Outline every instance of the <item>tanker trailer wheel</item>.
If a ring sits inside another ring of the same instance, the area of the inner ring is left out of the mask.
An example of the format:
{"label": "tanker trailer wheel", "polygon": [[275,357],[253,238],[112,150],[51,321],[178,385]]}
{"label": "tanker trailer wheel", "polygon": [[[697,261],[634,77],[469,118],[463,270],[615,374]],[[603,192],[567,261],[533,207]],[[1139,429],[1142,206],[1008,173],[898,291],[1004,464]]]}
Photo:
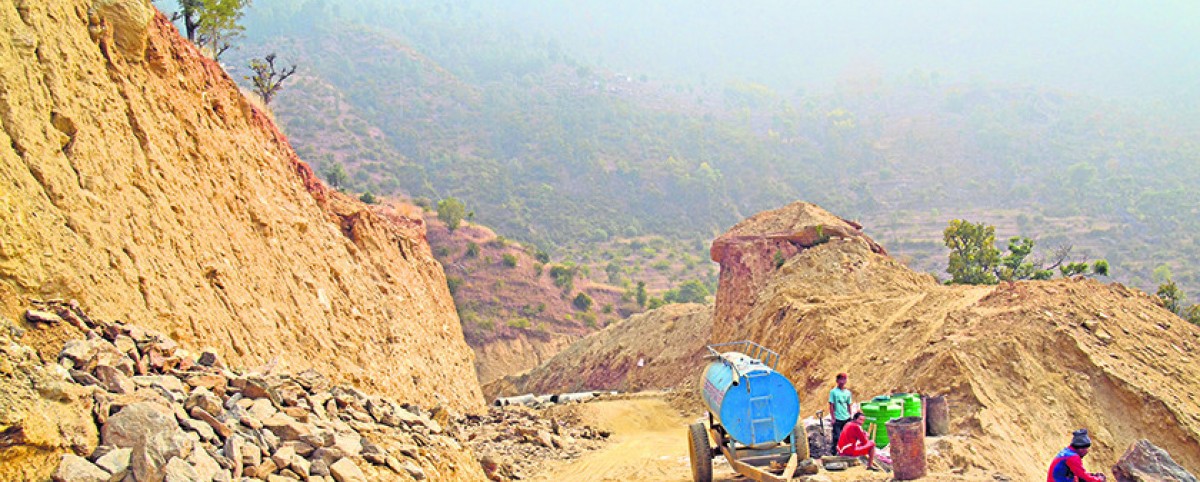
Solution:
{"label": "tanker trailer wheel", "polygon": [[694,423],[689,426],[688,439],[692,473],[694,482],[712,482],[712,450],[709,444],[709,439],[707,431],[704,423]]}
{"label": "tanker trailer wheel", "polygon": [[791,436],[793,443],[794,443],[798,461],[803,461],[810,458],[810,449],[807,436],[807,432],[802,422],[793,429]]}

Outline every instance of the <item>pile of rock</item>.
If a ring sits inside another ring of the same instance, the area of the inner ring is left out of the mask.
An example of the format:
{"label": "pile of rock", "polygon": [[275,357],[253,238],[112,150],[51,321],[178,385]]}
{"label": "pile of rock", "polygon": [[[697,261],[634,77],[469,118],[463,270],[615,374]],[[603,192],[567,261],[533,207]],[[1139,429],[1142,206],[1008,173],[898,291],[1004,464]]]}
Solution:
{"label": "pile of rock", "polygon": [[599,448],[610,433],[587,426],[576,427],[559,419],[543,410],[517,405],[504,407],[492,407],[485,416],[468,416],[459,422],[466,435],[466,442],[476,454],[488,478],[495,481],[524,479],[531,475],[548,460],[563,460],[576,458],[589,451]]}
{"label": "pile of rock", "polygon": [[218,355],[208,350],[194,357],[164,335],[126,324],[93,322],[73,303],[46,303],[25,316],[34,323],[69,323],[84,331],[86,339],[68,341],[57,360],[77,384],[92,388],[94,420],[100,428],[100,446],[86,457],[66,454],[52,478],[57,481],[216,481],[252,478],[274,481],[296,480],[345,482],[381,478],[392,480],[482,479],[481,471],[447,426],[454,418],[440,407],[428,411],[365,394],[351,387],[330,387],[326,378],[311,369],[296,375],[272,373],[272,367],[239,374],[224,367]]}

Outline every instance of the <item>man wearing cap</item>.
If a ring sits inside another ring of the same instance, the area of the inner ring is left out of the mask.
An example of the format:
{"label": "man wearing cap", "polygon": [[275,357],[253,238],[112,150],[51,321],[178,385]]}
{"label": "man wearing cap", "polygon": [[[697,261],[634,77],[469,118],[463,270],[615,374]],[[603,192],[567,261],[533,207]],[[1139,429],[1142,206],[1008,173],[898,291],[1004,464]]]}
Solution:
{"label": "man wearing cap", "polygon": [[1047,482],[1106,482],[1106,475],[1097,473],[1089,473],[1083,468],[1082,459],[1088,453],[1091,443],[1086,429],[1081,429],[1074,432],[1070,446],[1060,451],[1050,465]]}

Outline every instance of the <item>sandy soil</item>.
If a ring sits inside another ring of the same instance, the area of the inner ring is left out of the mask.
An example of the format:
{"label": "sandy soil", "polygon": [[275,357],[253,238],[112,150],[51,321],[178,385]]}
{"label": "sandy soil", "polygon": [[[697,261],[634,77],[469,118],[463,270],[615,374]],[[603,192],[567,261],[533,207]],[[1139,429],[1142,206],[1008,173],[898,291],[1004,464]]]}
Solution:
{"label": "sandy soil", "polygon": [[[675,410],[659,392],[646,392],[633,398],[601,401],[579,405],[578,415],[581,422],[613,431],[609,445],[575,460],[557,461],[546,466],[543,472],[534,476],[533,481],[567,481],[590,482],[630,481],[661,482],[691,482],[691,476],[686,434],[687,426],[694,421]],[[867,471],[860,466],[841,472],[820,472],[834,482],[880,482],[890,480],[889,475]],[[726,482],[750,480],[733,472],[721,456],[714,460],[714,482]],[[991,476],[966,476],[949,473],[932,473],[925,480],[933,482],[946,481],[993,481]]]}
{"label": "sandy soil", "polygon": [[[648,395],[642,397],[620,400],[610,400],[584,404],[580,416],[587,423],[612,431],[611,445],[575,460],[558,462],[547,467],[545,472],[533,479],[539,481],[639,481],[680,482],[691,481],[690,463],[687,448],[687,426],[691,421],[672,408],[663,398]],[[714,466],[715,480],[725,481],[736,479],[727,464],[719,463]]]}

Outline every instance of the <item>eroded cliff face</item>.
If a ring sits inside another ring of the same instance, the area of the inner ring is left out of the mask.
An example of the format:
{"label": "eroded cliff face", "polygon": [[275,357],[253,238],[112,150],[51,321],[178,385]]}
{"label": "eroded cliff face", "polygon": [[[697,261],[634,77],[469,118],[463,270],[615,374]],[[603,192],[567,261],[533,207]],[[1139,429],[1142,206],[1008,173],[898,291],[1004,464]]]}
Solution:
{"label": "eroded cliff face", "polygon": [[17,314],[27,297],[77,299],[94,317],[129,322],[163,331],[193,349],[210,346],[226,354],[230,366],[257,366],[273,361],[296,372],[311,367],[336,380],[423,405],[443,404],[458,410],[480,409],[482,396],[443,273],[425,242],[423,224],[392,213],[376,211],[325,187],[295,153],[265,114],[250,104],[219,65],[200,55],[147,0],[14,0],[0,5],[0,168],[0,308],[10,318]]}
{"label": "eroded cliff face", "polygon": [[853,239],[866,244],[872,251],[886,255],[884,248],[863,233],[861,225],[838,217],[811,203],[795,202],[779,209],[762,212],[737,224],[727,232],[713,241],[710,252],[712,260],[720,265],[719,288],[715,298],[715,319],[721,322],[714,324],[714,339],[724,339],[724,327],[736,323],[747,315],[759,293],[783,261],[792,257],[805,249],[836,239]]}

